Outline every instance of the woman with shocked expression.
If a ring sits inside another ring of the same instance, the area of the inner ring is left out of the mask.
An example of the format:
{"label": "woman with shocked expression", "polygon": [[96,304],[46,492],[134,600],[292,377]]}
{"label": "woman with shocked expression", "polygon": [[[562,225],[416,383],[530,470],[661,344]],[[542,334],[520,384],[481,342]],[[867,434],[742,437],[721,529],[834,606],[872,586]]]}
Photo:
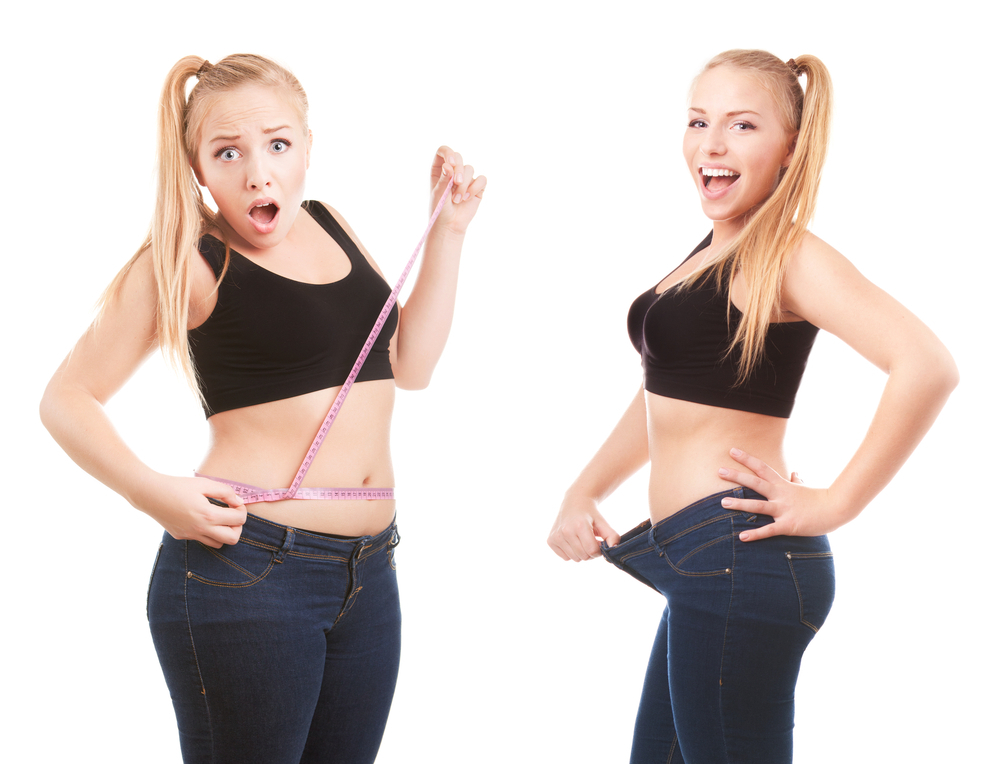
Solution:
{"label": "woman with shocked expression", "polygon": [[[632,303],[627,328],[644,366],[643,386],[604,445],[567,492],[548,541],[562,559],[580,561],[601,556],[666,597],[666,606],[653,644],[634,731],[632,763],[791,762],[794,690],[802,653],[828,614],[834,594],[833,561],[826,534],[856,517],[894,475],[934,421],[958,379],[950,353],[914,315],[868,281],[837,251],[808,232],[828,138],[831,92],[828,72],[817,58],[805,55],[785,63],[766,52],[735,50],[714,57],[694,82],[683,145],[684,157],[712,231],[677,268]],[[820,328],[837,335],[888,374],[888,383],[868,434],[833,484],[825,488],[808,488],[788,471],[782,450],[786,426],[813,341]],[[598,511],[598,504],[647,460],[651,462],[649,519],[620,536]]]}
{"label": "woman with shocked expression", "polygon": [[[56,373],[42,400],[42,420],[71,458],[165,528],[150,584],[147,616],[177,715],[182,751],[186,762],[372,762],[378,752],[398,669],[400,615],[393,554],[398,543],[389,438],[395,387],[426,387],[450,331],[462,244],[487,182],[458,153],[442,145],[430,167],[431,206],[441,211],[427,238],[423,267],[405,306],[387,307],[391,288],[342,215],[323,203],[303,200],[312,142],[304,90],[287,70],[259,56],[234,54],[213,65],[197,57],[185,57],[170,70],[161,100],[157,207],[149,238],[107,289],[100,315]],[[195,478],[156,474],[126,447],[104,413],[104,404],[158,345],[179,366],[199,393],[210,427],[211,443]],[[320,448],[308,444],[333,414],[337,417]],[[359,372],[356,362],[371,333],[373,341]],[[201,188],[207,188],[218,209],[215,213],[204,203]],[[348,399],[337,398],[356,380]]]}

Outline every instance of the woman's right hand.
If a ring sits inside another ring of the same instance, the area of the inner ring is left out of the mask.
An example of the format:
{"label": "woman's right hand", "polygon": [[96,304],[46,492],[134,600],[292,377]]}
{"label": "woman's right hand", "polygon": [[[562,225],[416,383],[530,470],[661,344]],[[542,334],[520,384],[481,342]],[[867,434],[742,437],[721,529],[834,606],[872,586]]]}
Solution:
{"label": "woman's right hand", "polygon": [[578,562],[592,559],[602,556],[600,540],[602,539],[610,546],[616,545],[620,540],[620,536],[607,522],[599,512],[596,500],[578,495],[567,494],[563,502],[548,538],[548,544],[558,556],[565,560]]}
{"label": "woman's right hand", "polygon": [[[205,478],[189,478],[158,475],[149,482],[135,506],[152,517],[175,539],[197,541],[209,547],[218,548],[225,544],[232,545],[237,543],[247,516],[246,508],[242,500],[229,485]],[[210,503],[209,497],[225,503],[225,507]]]}

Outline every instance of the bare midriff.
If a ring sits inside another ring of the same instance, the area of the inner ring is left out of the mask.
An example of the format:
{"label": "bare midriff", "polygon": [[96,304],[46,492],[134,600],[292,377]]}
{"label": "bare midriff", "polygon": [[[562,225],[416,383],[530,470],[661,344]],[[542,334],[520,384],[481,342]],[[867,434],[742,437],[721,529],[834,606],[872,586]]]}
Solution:
{"label": "bare midriff", "polygon": [[738,448],[766,463],[784,477],[788,478],[782,445],[788,419],[716,407],[669,398],[646,392],[645,396],[651,470],[649,487],[650,517],[654,523],[709,495],[739,487],[734,483],[719,477],[719,468],[726,468],[747,473],[747,468],[734,461],[730,455],[730,449]]}
{"label": "bare midriff", "polygon": [[[209,450],[197,472],[265,488],[286,488],[291,484],[309,446],[341,387],[337,386],[291,398],[218,413],[209,418],[211,438]],[[390,428],[395,392],[393,379],[355,383],[303,481],[303,486],[358,488],[394,488],[394,479],[390,451]],[[249,504],[247,511],[276,523],[324,533],[352,536],[375,534],[386,528],[393,519],[396,503],[391,500],[289,500]]]}

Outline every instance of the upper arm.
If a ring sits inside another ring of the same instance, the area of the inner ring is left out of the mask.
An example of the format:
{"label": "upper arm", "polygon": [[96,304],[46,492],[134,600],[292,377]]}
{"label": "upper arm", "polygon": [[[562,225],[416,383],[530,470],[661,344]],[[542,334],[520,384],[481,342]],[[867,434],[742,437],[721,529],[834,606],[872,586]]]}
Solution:
{"label": "upper arm", "polygon": [[882,370],[888,372],[904,363],[925,364],[953,364],[950,355],[934,334],[912,312],[867,279],[841,254],[817,237],[807,234],[801,246],[789,263],[782,286],[782,308],[837,336]]}
{"label": "upper arm", "polygon": [[148,250],[136,259],[125,278],[118,293],[108,302],[101,317],[90,326],[60,367],[50,384],[87,392],[102,404],[107,402],[132,375],[158,344],[155,323],[157,292],[150,254]]}

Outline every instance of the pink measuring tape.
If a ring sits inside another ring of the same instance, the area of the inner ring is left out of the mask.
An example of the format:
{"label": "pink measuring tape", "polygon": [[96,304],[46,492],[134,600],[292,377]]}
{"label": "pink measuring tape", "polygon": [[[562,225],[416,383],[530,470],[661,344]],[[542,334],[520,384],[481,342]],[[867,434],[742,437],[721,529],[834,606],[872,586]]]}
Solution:
{"label": "pink measuring tape", "polygon": [[222,478],[196,473],[197,477],[207,478],[229,485],[243,500],[245,504],[293,499],[314,500],[369,500],[394,498],[394,489],[303,487],[301,485],[317,453],[339,412],[390,312],[408,275],[411,270],[430,231],[440,214],[453,186],[453,179],[449,179],[448,184],[432,214],[425,230],[383,307],[352,369],[320,427],[301,464],[290,487],[286,489],[266,489]]}

